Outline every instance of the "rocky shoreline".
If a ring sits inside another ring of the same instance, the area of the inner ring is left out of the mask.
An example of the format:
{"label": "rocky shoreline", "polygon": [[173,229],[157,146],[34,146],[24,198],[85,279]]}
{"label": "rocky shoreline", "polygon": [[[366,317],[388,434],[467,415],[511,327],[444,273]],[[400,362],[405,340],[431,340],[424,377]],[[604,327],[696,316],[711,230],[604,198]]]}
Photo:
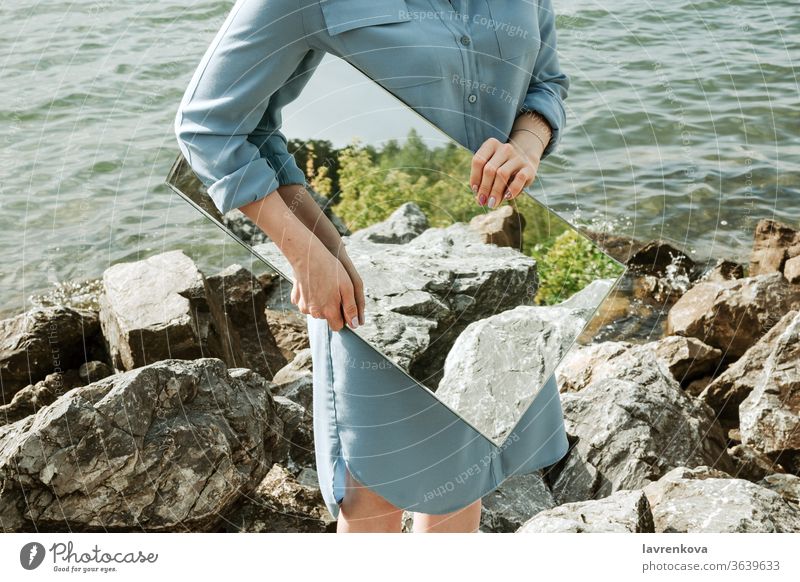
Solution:
{"label": "rocky shoreline", "polygon": [[[311,413],[312,375],[305,316],[287,308],[288,288],[276,275],[255,276],[239,264],[207,276],[181,251],[170,251],[141,261],[111,266],[94,285],[93,300],[39,307],[0,322],[0,530],[5,531],[335,531],[335,524],[323,503],[316,480]],[[511,477],[484,499],[481,532],[777,532],[800,531],[800,231],[767,219],[757,225],[749,266],[722,260],[699,264],[664,241],[645,242],[584,232],[630,270],[556,370],[571,447],[565,458],[539,472]],[[433,249],[438,239],[459,240],[479,234],[488,251],[499,253],[515,239],[507,205],[491,218],[446,229],[430,229],[418,206],[405,204],[386,221],[345,237],[352,252],[372,253],[380,245],[394,258],[379,265],[387,277],[402,266],[403,253],[418,257],[417,238]],[[434,370],[441,367],[442,355],[432,351],[436,322],[419,315],[430,312],[431,295],[412,289],[383,309],[374,341],[397,357]],[[579,296],[543,310],[579,305]],[[497,269],[519,268],[499,261]],[[474,290],[464,285],[465,301]]]}

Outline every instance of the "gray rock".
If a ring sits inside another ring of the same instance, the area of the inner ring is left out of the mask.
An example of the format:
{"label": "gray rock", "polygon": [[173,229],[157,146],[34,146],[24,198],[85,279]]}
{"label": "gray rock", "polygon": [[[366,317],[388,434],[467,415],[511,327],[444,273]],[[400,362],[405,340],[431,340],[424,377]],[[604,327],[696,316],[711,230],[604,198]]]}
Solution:
{"label": "gray rock", "polygon": [[[444,375],[436,391],[437,397],[457,412],[495,442],[502,442],[517,422],[587,322],[581,311],[557,306],[520,306],[470,324],[457,339],[444,364]],[[509,347],[498,351],[497,346]]]}
{"label": "gray rock", "polygon": [[656,482],[643,487],[652,511],[656,532],[698,533],[702,532],[725,533],[780,533],[800,531],[800,510],[774,491],[743,479],[737,479],[707,466],[699,466],[694,468],[676,467]]}
{"label": "gray rock", "polygon": [[664,361],[675,379],[684,385],[699,377],[713,373],[722,360],[722,351],[708,345],[693,337],[668,336],[655,342],[653,346],[657,357]]}
{"label": "gray rock", "polygon": [[601,499],[568,503],[540,512],[523,524],[516,532],[520,533],[649,533],[654,531],[653,519],[647,499],[642,490],[621,490]]}
{"label": "gray rock", "polygon": [[168,358],[194,359],[202,356],[204,352],[201,346],[207,342],[213,328],[209,307],[203,299],[205,292],[203,276],[189,257],[179,250],[156,255],[141,261],[114,264],[103,273],[103,293],[100,297],[100,320],[113,365],[118,370],[129,370]]}
{"label": "gray rock", "polygon": [[740,406],[740,430],[743,443],[750,446],[787,466],[790,472],[800,472],[800,364],[800,313],[796,313],[786,328],[774,341],[772,351],[763,363],[763,374],[754,388],[742,402]]}
{"label": "gray rock", "polygon": [[413,202],[406,202],[399,207],[385,220],[354,232],[349,238],[353,241],[362,241],[386,244],[404,244],[415,238],[428,229],[429,225],[427,217],[417,204]]}
{"label": "gray rock", "polygon": [[321,533],[335,531],[335,521],[327,510],[319,488],[302,484],[285,468],[275,463],[254,492],[254,494],[225,516],[226,530],[232,532],[265,533]]}
{"label": "gray rock", "polygon": [[572,351],[557,368],[563,392],[579,390],[596,379],[612,376],[624,378],[643,373],[643,368],[651,367],[653,361],[658,360],[660,373],[668,372],[672,377],[682,383],[688,383],[693,379],[715,369],[721,358],[722,352],[695,339],[676,336],[668,336],[659,340],[638,345],[627,342],[603,342],[582,347]]}
{"label": "gray rock", "polygon": [[800,308],[800,287],[790,285],[780,272],[727,281],[707,281],[696,284],[683,295],[670,310],[667,319],[667,334],[689,336],[697,338],[709,345],[723,350],[729,358],[741,356],[767,332],[787,311]]}
{"label": "gray rock", "polygon": [[18,391],[7,405],[0,406],[0,425],[15,422],[50,404],[66,392],[75,387],[85,385],[80,377],[77,370],[73,369],[63,373],[48,374],[44,380],[28,386]]}
{"label": "gray rock", "polygon": [[285,464],[289,469],[294,470],[304,466],[311,466],[315,464],[315,455],[313,435],[313,418],[309,410],[298,403],[283,396],[275,396],[274,401],[277,414],[282,422],[281,441],[275,448],[273,457],[275,461]]}
{"label": "gray rock", "polygon": [[295,358],[277,372],[272,380],[275,386],[272,394],[286,397],[298,403],[308,410],[312,410],[313,400],[313,377],[311,351],[309,347],[297,353]]}
{"label": "gray rock", "polygon": [[[572,345],[612,285],[614,280],[597,280],[559,304],[546,306],[519,306],[470,324],[459,336],[445,360],[443,377],[436,390],[437,397],[497,443],[504,440]],[[514,346],[514,349],[498,351],[497,346]]]}
{"label": "gray rock", "polygon": [[654,358],[647,359],[646,355],[651,349],[642,350],[638,346],[611,361],[619,367],[608,366],[608,375],[592,382],[578,392],[568,392],[561,395],[567,433],[578,439],[567,455],[554,468],[557,474],[552,489],[558,503],[586,500],[606,496],[618,490],[638,488],[656,479],[675,466],[715,465],[727,471],[732,471],[734,466],[726,451],[726,439],[710,408],[684,393],[663,363]]}
{"label": "gray rock", "polygon": [[584,347],[568,355],[559,368],[565,383],[562,389],[565,392],[579,391],[595,381],[606,378],[628,379],[646,385],[652,383],[666,382],[671,385],[679,386],[674,378],[666,360],[658,356],[658,342],[636,345],[625,342],[604,342],[596,345]]}
{"label": "gray rock", "polygon": [[[608,341],[600,343],[577,347],[569,352],[556,368],[556,372],[560,391],[565,392],[571,392],[580,390],[596,379],[603,377],[602,367],[612,359],[627,352],[634,344],[622,341]],[[598,374],[594,375],[597,369]]]}
{"label": "gray rock", "polygon": [[252,492],[272,465],[272,452],[280,440],[281,423],[275,412],[267,381],[247,368],[228,370],[220,359],[205,358],[194,361],[166,360],[81,387],[74,388],[32,416],[0,428],[0,527],[4,531],[141,531],[210,531],[217,527],[220,516],[240,498]]}
{"label": "gray rock", "polygon": [[482,507],[480,525],[482,531],[489,532],[514,532],[527,520],[537,513],[555,507],[555,502],[551,493],[542,476],[541,471],[536,471],[531,473],[511,476],[501,483],[497,489],[482,498]]}
{"label": "gray rock", "polygon": [[221,341],[211,343],[219,346],[221,353],[214,351],[210,355],[223,359],[229,367],[244,367],[252,369],[267,379],[272,379],[275,373],[287,363],[287,359],[279,348],[265,314],[266,295],[261,284],[251,272],[240,265],[234,263],[218,274],[204,278],[207,303],[211,311],[213,327]]}
{"label": "gray rock", "polygon": [[63,307],[37,307],[17,316],[0,321],[0,388],[1,402],[8,403],[17,391],[33,383],[41,381],[50,373],[60,373],[73,368],[77,368],[86,362],[85,347],[90,343],[94,342],[100,331],[98,316],[95,311]]}
{"label": "gray rock", "polygon": [[800,477],[796,475],[784,473],[776,473],[766,476],[757,483],[774,491],[780,494],[783,498],[792,503],[800,505]]}
{"label": "gray rock", "polygon": [[785,331],[797,315],[798,311],[790,311],[785,315],[735,362],[716,378],[699,394],[699,398],[713,408],[721,419],[738,426],[739,422],[739,406],[755,387],[761,384],[764,367],[764,363],[774,350],[775,342]]}
{"label": "gray rock", "polygon": [[735,469],[732,473],[733,476],[751,481],[758,481],[771,474],[786,471],[783,467],[767,456],[750,446],[739,443],[729,448],[728,452],[735,464]]}
{"label": "gray rock", "polygon": [[222,359],[228,367],[245,367],[253,369],[268,380],[287,362],[277,345],[263,312],[266,300],[261,283],[240,265],[232,265],[219,274],[206,278],[181,250],[159,254],[137,262],[116,264],[103,273],[104,291],[100,298],[100,321],[114,367],[118,370],[129,370],[168,358],[192,360],[202,357],[214,357]]}

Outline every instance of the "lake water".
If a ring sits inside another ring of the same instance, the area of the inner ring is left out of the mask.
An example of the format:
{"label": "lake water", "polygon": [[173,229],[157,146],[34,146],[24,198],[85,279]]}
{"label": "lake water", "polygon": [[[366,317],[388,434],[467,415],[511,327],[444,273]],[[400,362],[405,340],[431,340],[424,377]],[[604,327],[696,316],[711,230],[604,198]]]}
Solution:
{"label": "lake water", "polygon": [[[800,228],[800,88],[800,24],[796,0],[650,3],[630,0],[555,0],[561,63],[572,79],[568,108],[568,127],[559,150],[542,164],[534,191],[539,198],[572,223],[593,224],[642,239],[665,238],[696,257],[719,256],[747,262],[756,221],[769,216]],[[3,1],[0,7],[1,66],[3,98],[0,102],[0,244],[5,256],[0,274],[0,309],[5,315],[30,308],[29,297],[67,280],[97,277],[110,265],[182,247],[209,274],[244,256],[162,183],[178,151],[171,125],[176,108],[195,66],[234,2],[230,0],[93,1],[43,2],[28,0]]]}

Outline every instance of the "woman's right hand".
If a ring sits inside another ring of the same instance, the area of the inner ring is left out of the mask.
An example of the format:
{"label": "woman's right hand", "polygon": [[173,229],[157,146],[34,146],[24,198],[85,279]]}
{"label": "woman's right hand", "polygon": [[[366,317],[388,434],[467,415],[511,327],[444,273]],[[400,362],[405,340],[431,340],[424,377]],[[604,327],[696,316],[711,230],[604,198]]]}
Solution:
{"label": "woman's right hand", "polygon": [[308,253],[302,259],[292,264],[294,275],[294,283],[291,295],[291,302],[296,305],[301,313],[308,314],[315,318],[326,319],[332,331],[339,331],[344,327],[345,321],[353,328],[358,326],[359,313],[354,286],[350,276],[342,263],[314,236]]}

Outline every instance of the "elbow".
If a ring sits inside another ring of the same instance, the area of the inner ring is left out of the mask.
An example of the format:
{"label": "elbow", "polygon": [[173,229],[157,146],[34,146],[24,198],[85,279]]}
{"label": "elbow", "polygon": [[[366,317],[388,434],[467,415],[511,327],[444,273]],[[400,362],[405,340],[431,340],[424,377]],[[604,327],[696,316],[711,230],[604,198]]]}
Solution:
{"label": "elbow", "polygon": [[560,98],[563,101],[567,99],[570,87],[571,81],[569,76],[565,73],[562,72],[552,79],[552,83]]}
{"label": "elbow", "polygon": [[185,112],[181,105],[176,113],[173,122],[173,131],[179,148],[190,167],[194,170],[190,149],[190,145],[194,143],[197,137],[197,133],[190,130],[189,125],[186,121]]}
{"label": "elbow", "polygon": [[179,147],[191,169],[206,189],[207,193],[220,213],[223,214],[264,197],[278,188],[279,184],[276,173],[266,159],[259,155],[258,148],[242,136],[231,135],[211,132],[196,124],[179,109],[174,120],[173,129]]}
{"label": "elbow", "polygon": [[279,182],[275,171],[265,158],[261,156],[258,148],[243,136],[234,134],[228,131],[212,132],[205,125],[194,122],[181,105],[175,116],[173,128],[178,145],[189,166],[206,189],[209,196],[221,214],[255,201],[278,189]]}

